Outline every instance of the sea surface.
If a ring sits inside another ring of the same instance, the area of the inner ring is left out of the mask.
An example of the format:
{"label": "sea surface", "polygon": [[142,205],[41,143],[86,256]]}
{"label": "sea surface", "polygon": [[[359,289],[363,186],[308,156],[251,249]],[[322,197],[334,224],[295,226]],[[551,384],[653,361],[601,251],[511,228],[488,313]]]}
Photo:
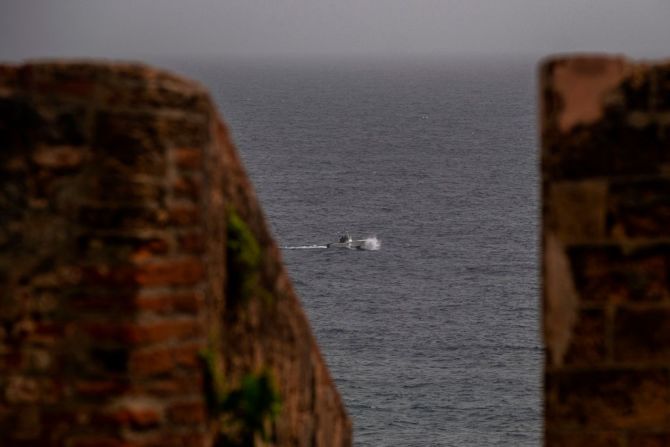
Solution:
{"label": "sea surface", "polygon": [[[538,163],[534,72],[533,63],[486,60],[402,61],[202,61],[172,64],[172,68],[202,81],[211,91],[231,131],[282,250],[284,259],[335,381],[353,421],[355,446],[538,446],[541,439],[541,347],[539,333],[538,259]],[[319,249],[347,230],[355,238],[378,238],[379,250]]]}

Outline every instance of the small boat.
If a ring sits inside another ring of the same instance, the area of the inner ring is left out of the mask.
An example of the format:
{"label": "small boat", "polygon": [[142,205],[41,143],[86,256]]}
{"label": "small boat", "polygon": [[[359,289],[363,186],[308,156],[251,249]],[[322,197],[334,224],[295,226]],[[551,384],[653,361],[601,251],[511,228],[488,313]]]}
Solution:
{"label": "small boat", "polygon": [[338,242],[326,244],[326,248],[339,248],[358,249],[362,250],[365,249],[366,240],[353,240],[349,234],[346,233],[340,237]]}

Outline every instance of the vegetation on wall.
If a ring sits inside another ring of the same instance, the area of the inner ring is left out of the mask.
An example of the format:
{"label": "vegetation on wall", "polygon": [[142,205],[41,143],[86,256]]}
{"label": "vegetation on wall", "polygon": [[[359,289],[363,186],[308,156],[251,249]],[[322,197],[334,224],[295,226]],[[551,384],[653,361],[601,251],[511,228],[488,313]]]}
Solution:
{"label": "vegetation on wall", "polygon": [[272,423],[280,411],[281,405],[281,398],[271,373],[266,370],[245,375],[238,386],[227,390],[221,370],[217,355],[214,351],[208,351],[200,354],[205,367],[204,376],[205,394],[210,414],[218,421],[218,431],[215,444],[218,447],[228,446],[235,447],[246,447],[255,445],[257,439],[266,441],[270,439],[272,434]]}
{"label": "vegetation on wall", "polygon": [[226,302],[231,306],[248,300],[257,289],[259,280],[259,270],[261,258],[261,252],[259,244],[248,226],[235,210],[231,209],[228,212],[226,253],[228,278],[227,279]]}

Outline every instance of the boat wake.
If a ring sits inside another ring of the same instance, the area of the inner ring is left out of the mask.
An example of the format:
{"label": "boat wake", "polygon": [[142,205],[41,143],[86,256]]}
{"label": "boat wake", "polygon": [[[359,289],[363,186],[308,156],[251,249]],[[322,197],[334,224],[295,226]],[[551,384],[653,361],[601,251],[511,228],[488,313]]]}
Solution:
{"label": "boat wake", "polygon": [[[381,249],[381,241],[375,236],[364,239],[363,245],[359,247],[352,247],[349,249],[358,249],[371,251],[375,251]],[[322,249],[326,249],[329,247],[326,245],[304,245],[300,246],[284,246],[280,248],[287,250],[305,250]]]}

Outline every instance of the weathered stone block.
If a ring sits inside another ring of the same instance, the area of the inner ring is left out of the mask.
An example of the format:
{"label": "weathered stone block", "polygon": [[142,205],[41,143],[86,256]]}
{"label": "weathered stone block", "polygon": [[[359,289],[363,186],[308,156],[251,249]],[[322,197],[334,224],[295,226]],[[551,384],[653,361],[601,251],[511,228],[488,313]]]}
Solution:
{"label": "weathered stone block", "polygon": [[21,86],[25,90],[36,93],[40,96],[50,97],[56,92],[60,96],[68,99],[84,102],[90,101],[95,98],[97,88],[102,77],[100,71],[96,69],[94,65],[85,63],[59,64],[58,70],[54,69],[56,63],[38,63],[22,67],[18,70]]}
{"label": "weathered stone block", "polygon": [[201,149],[184,147],[179,147],[171,150],[171,156],[175,164],[179,169],[187,171],[202,169],[203,165],[203,153]]}
{"label": "weathered stone block", "polygon": [[181,114],[161,115],[158,123],[162,133],[162,137],[168,146],[173,147],[205,147],[212,139],[211,133],[210,120],[203,117],[186,114],[180,115]]}
{"label": "weathered stone block", "polygon": [[174,313],[196,314],[205,308],[205,298],[201,292],[195,291],[170,291],[160,290],[158,291],[148,291],[138,295],[135,299],[135,305],[138,310],[147,313],[167,314]]}
{"label": "weathered stone block", "polygon": [[166,210],[153,206],[153,204],[143,204],[135,205],[133,204],[119,205],[113,204],[95,205],[84,205],[79,208],[78,223],[83,226],[91,229],[100,230],[147,230],[156,228],[161,229],[167,226],[169,216]]}
{"label": "weathered stone block", "polygon": [[98,232],[97,234],[82,234],[77,239],[77,252],[80,256],[90,258],[96,258],[100,260],[107,260],[111,262],[122,257],[134,262],[139,262],[169,254],[170,242],[167,234],[157,235],[156,233],[145,235],[140,234],[134,235],[130,234],[126,235],[111,234],[106,234]]}
{"label": "weathered stone block", "polygon": [[614,348],[614,357],[617,361],[666,364],[670,359],[670,308],[654,306],[639,309],[635,308],[621,307],[617,310],[614,322],[613,344]]}
{"label": "weathered stone block", "polygon": [[90,202],[103,202],[109,204],[129,205],[154,204],[160,206],[165,202],[166,190],[162,180],[149,180],[145,178],[131,177],[125,173],[119,172],[114,166],[105,166],[104,161],[99,165],[95,159],[96,168],[91,169],[82,176],[82,188],[86,189],[84,198]]}
{"label": "weathered stone block", "polygon": [[663,243],[654,245],[646,245],[630,248],[626,248],[616,245],[592,245],[574,246],[569,251],[573,275],[581,300],[588,302],[614,303],[646,301],[654,302],[666,299],[670,297],[668,278],[669,265],[668,254],[669,246]]}
{"label": "weathered stone block", "polygon": [[669,140],[660,138],[659,125],[654,119],[646,120],[648,125],[630,124],[628,110],[635,110],[637,114],[650,113],[654,110],[649,101],[647,82],[650,74],[648,69],[628,64],[622,58],[592,57],[587,56],[553,60],[546,63],[542,71],[543,113],[542,121],[543,171],[547,179],[579,179],[598,177],[660,173],[661,167],[670,161],[666,147]]}
{"label": "weathered stone block", "polygon": [[120,346],[122,345],[135,347],[154,343],[190,339],[202,335],[202,328],[197,320],[190,318],[182,318],[178,319],[165,319],[157,321],[140,323],[109,321],[89,321],[81,323],[81,331],[83,335],[89,336],[93,340],[99,343],[114,343]]}
{"label": "weathered stone block", "polygon": [[130,360],[130,370],[138,377],[144,377],[168,373],[174,369],[176,364],[173,348],[167,347],[151,347],[134,351],[131,355]]}
{"label": "weathered stone block", "polygon": [[[150,78],[138,78],[132,79],[130,71],[113,73],[98,84],[98,94],[100,102],[110,108],[123,108],[127,109],[144,108],[154,108],[160,110],[173,110],[182,112],[187,111],[191,113],[206,116],[211,113],[212,106],[205,90],[202,86],[194,83],[185,84],[180,78],[166,75],[148,68],[147,73],[156,73]],[[118,82],[126,83],[124,89],[118,89]]]}
{"label": "weathered stone block", "polygon": [[[248,179],[209,98],[201,86],[167,73],[129,64],[55,63],[0,68],[0,303],[0,429],[3,445],[164,447],[169,446],[208,446],[222,442],[221,409],[205,407],[213,392],[211,374],[223,374],[226,390],[234,389],[249,375],[266,370],[283,402],[281,413],[263,413],[263,423],[272,430],[269,446],[351,446],[351,426],[295,296]],[[225,227],[231,212],[241,216],[248,240],[256,249],[253,277],[246,279],[247,271],[227,271],[226,254],[231,244]],[[253,290],[244,306],[227,310],[226,283],[243,280]]]}
{"label": "weathered stone block", "polygon": [[43,146],[38,148],[32,156],[32,161],[40,167],[47,169],[52,169],[57,170],[77,168],[81,165],[86,155],[86,149],[81,147],[65,146]]}
{"label": "weathered stone block", "polygon": [[176,178],[173,182],[171,186],[174,196],[177,198],[187,199],[197,201],[200,197],[202,186],[202,180],[192,175],[191,176],[183,175]]}
{"label": "weathered stone block", "polygon": [[193,402],[178,402],[171,405],[167,410],[168,417],[172,423],[179,425],[184,424],[203,423],[206,419],[206,410],[202,401],[197,401]]}
{"label": "weathered stone block", "polygon": [[155,114],[144,112],[100,112],[96,119],[94,147],[101,151],[95,155],[100,158],[107,158],[120,164],[136,174],[145,174],[155,176],[164,176],[166,172],[166,162],[165,158],[166,146],[161,134],[161,126]]}
{"label": "weathered stone block", "polygon": [[670,445],[670,432],[665,431],[663,432],[655,432],[639,433],[640,432],[628,434],[628,446],[641,447],[664,447]]}
{"label": "weathered stone block", "polygon": [[564,361],[564,365],[587,365],[602,364],[606,360],[607,352],[607,336],[606,332],[607,328],[607,315],[605,309],[582,309],[579,313],[575,324],[573,328],[569,346]]}
{"label": "weathered stone block", "polygon": [[546,228],[554,233],[562,242],[567,244],[583,241],[590,241],[603,239],[605,234],[607,211],[607,185],[604,181],[590,180],[591,181],[568,182],[556,182],[550,185],[547,199],[549,212],[546,221]]}
{"label": "weathered stone block", "polygon": [[73,390],[79,397],[86,398],[91,398],[97,401],[107,398],[123,394],[131,390],[131,386],[127,379],[117,378],[91,379],[81,380],[71,384]]}
{"label": "weathered stone block", "polygon": [[608,225],[610,233],[616,236],[626,238],[670,238],[670,179],[662,178],[649,179],[632,181],[616,181],[612,182],[608,199]]}
{"label": "weathered stone block", "polygon": [[189,253],[198,254],[203,252],[205,248],[205,242],[203,236],[200,232],[186,232],[178,236],[178,243],[179,251],[185,253]]}
{"label": "weathered stone block", "polygon": [[648,370],[605,369],[605,370],[550,372],[545,375],[545,394],[547,402],[546,419],[547,430],[583,431],[663,427],[670,423],[670,379],[667,369],[660,368]]}
{"label": "weathered stone block", "polygon": [[670,189],[667,182],[670,171],[670,119],[665,102],[670,93],[668,64],[631,63],[619,57],[581,56],[549,60],[542,68],[542,169],[543,177],[545,342],[548,354],[545,370],[545,445],[666,445],[670,414],[670,375],[669,371],[670,343],[670,264]]}
{"label": "weathered stone block", "polygon": [[601,432],[566,432],[568,433],[551,431],[546,434],[545,446],[550,447],[627,447],[625,435],[614,432],[603,431]]}

